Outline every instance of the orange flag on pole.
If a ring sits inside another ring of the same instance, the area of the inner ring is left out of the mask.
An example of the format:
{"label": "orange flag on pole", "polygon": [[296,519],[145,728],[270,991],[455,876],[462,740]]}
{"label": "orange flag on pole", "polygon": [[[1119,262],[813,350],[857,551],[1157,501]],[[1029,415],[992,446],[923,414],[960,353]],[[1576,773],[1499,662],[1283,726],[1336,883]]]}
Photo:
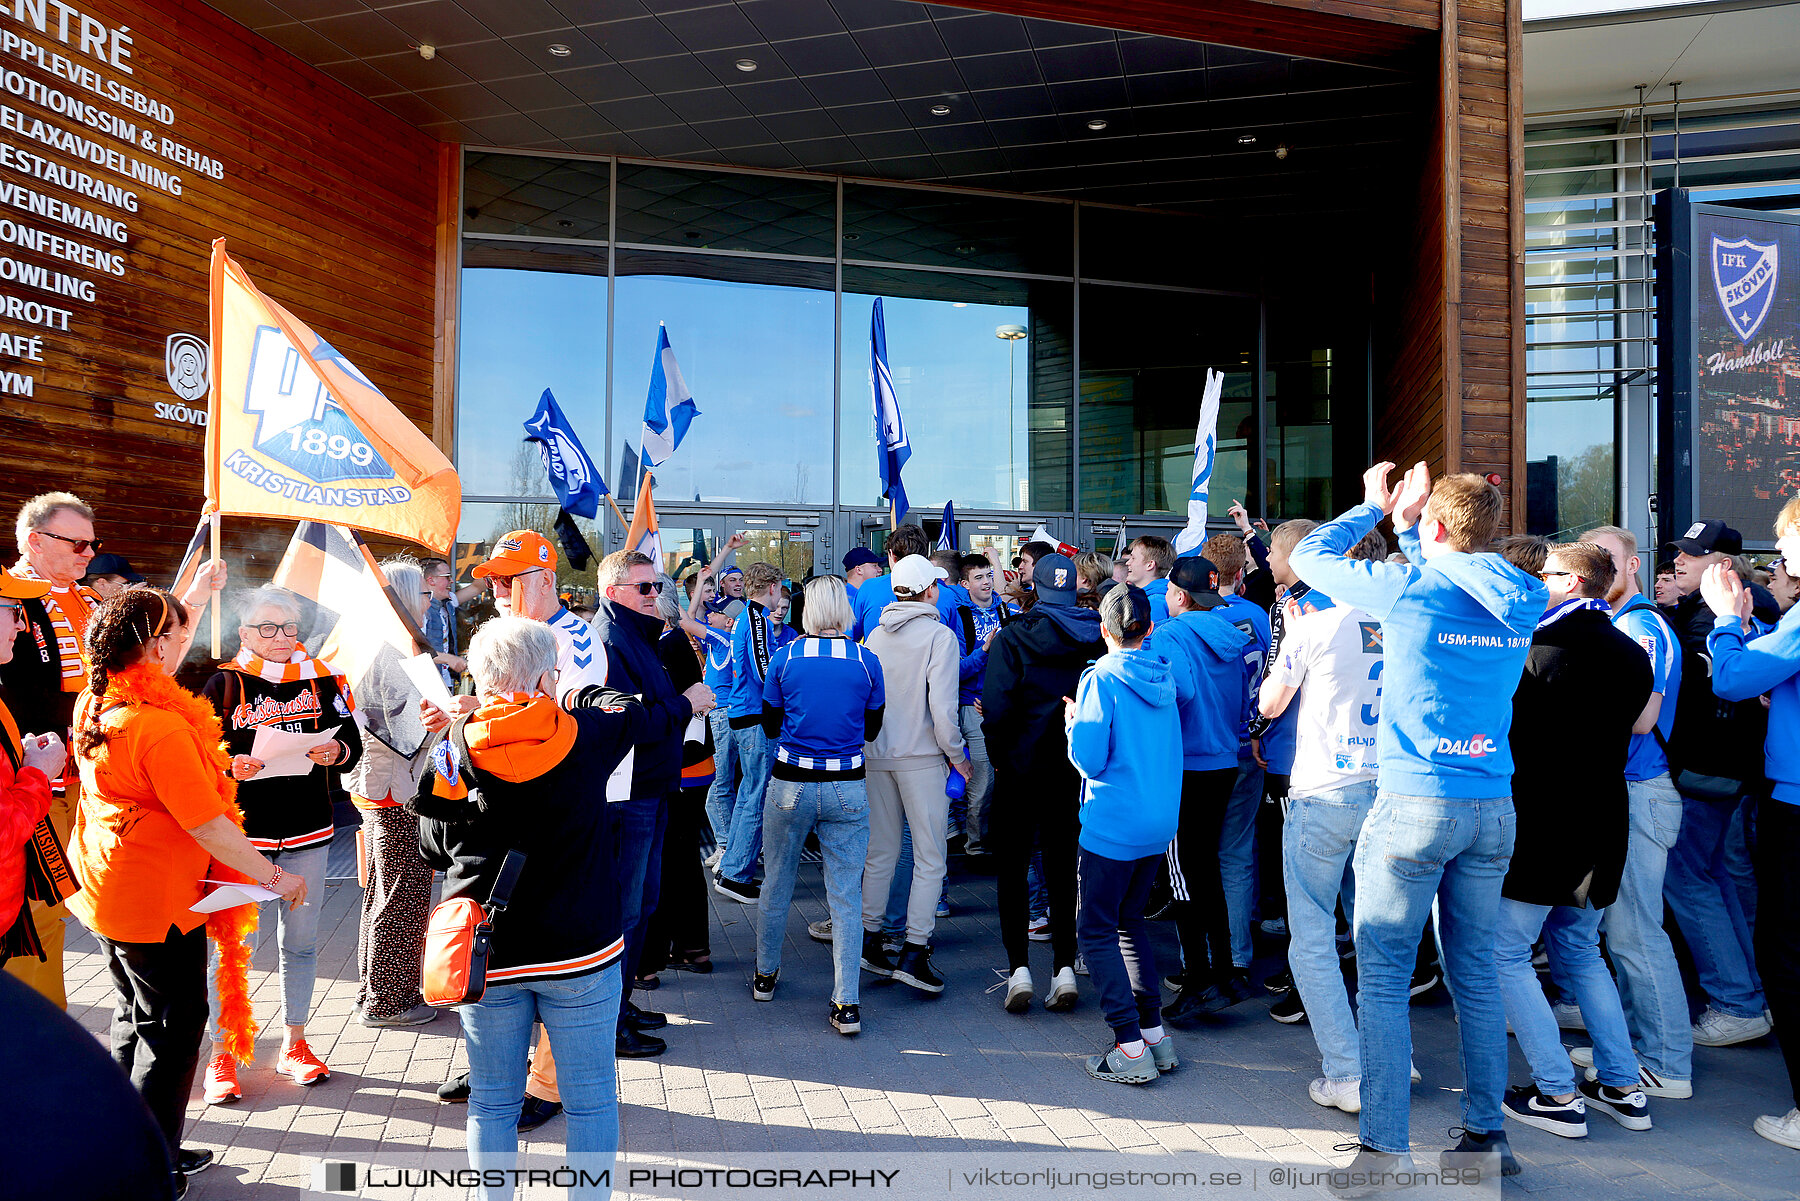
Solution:
{"label": "orange flag on pole", "polygon": [[646,470],[636,501],[633,517],[626,536],[625,544],[628,549],[650,556],[659,572],[665,569],[660,533],[652,493],[652,474]]}
{"label": "orange flag on pole", "polygon": [[364,374],[296,317],[260,292],[241,267],[226,254],[222,238],[212,246],[210,303],[213,364],[206,457],[206,494],[210,509],[223,514],[321,521],[416,542],[443,554],[453,546],[460,517],[461,490],[458,475],[443,453],[394,406]]}

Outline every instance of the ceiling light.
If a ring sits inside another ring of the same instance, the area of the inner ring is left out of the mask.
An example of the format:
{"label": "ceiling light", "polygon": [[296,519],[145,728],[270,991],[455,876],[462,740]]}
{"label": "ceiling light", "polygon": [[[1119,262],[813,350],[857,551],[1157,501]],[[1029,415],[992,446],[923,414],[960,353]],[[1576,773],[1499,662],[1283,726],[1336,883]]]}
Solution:
{"label": "ceiling light", "polygon": [[959,245],[955,248],[955,252],[960,255],[969,255],[975,253],[976,247],[972,245],[965,244]]}
{"label": "ceiling light", "polygon": [[734,65],[739,72],[750,73],[755,72],[758,68],[758,64],[754,59],[746,58],[737,59]]}
{"label": "ceiling light", "polygon": [[929,110],[932,116],[942,117],[950,115],[951,109],[949,105],[940,103],[932,106]]}
{"label": "ceiling light", "polygon": [[1237,137],[1237,144],[1245,146],[1253,145],[1257,140],[1256,136],[1252,134],[1242,134]]}
{"label": "ceiling light", "polygon": [[1281,144],[1276,147],[1274,154],[1278,160],[1285,160],[1289,154],[1289,149],[1285,144]]}
{"label": "ceiling light", "polygon": [[860,234],[856,232],[848,232],[844,234],[843,239],[846,242],[853,242],[860,239]]}
{"label": "ceiling light", "polygon": [[418,53],[422,59],[429,61],[435,58],[436,50],[435,46],[430,44],[420,44],[417,48]]}
{"label": "ceiling light", "polygon": [[952,307],[958,309],[967,308],[967,302],[953,302]]}
{"label": "ceiling light", "polygon": [[572,55],[572,50],[568,45],[561,43],[554,43],[547,46],[547,49],[550,54],[557,57],[568,57]]}
{"label": "ceiling light", "polygon": [[568,219],[559,219],[557,222],[558,227],[565,229],[573,228],[574,223]]}
{"label": "ceiling light", "polygon": [[1096,118],[1086,122],[1086,126],[1089,130],[1097,132],[1105,130],[1108,126],[1108,122],[1104,119]]}

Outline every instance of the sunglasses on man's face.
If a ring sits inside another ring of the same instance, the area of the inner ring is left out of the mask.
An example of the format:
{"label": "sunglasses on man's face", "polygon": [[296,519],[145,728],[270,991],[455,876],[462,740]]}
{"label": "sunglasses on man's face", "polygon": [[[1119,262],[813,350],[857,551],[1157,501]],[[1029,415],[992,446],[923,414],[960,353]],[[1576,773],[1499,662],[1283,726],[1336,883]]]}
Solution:
{"label": "sunglasses on man's face", "polygon": [[627,582],[610,587],[622,589],[634,589],[642,596],[648,596],[656,594],[660,586],[655,582]]}
{"label": "sunglasses on man's face", "polygon": [[0,613],[9,613],[15,615],[19,620],[23,621],[23,606],[18,604],[0,604]]}
{"label": "sunglasses on man's face", "polygon": [[490,582],[495,592],[510,591],[517,581],[527,576],[546,570],[541,568],[523,570],[510,576],[496,575],[489,577]]}
{"label": "sunglasses on man's face", "polygon": [[76,554],[87,553],[90,549],[98,553],[103,547],[103,541],[99,539],[77,539],[41,530],[36,532],[42,536],[51,538],[68,544]]}

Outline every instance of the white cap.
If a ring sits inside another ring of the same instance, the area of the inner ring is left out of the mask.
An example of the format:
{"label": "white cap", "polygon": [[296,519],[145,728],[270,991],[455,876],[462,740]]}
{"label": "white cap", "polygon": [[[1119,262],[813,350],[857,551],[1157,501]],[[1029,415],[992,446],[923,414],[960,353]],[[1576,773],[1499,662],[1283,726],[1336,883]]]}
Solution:
{"label": "white cap", "polygon": [[948,578],[948,573],[923,556],[915,554],[901,559],[893,568],[891,579],[897,595],[902,591],[915,598],[934,583]]}

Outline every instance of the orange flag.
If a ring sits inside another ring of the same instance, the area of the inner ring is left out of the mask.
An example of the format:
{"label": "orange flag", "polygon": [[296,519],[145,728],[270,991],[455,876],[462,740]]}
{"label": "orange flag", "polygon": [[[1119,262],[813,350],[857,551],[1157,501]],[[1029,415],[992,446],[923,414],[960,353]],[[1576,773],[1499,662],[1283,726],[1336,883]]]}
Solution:
{"label": "orange flag", "polygon": [[653,500],[652,474],[645,470],[625,543],[628,549],[647,555],[653,560],[659,572],[664,570],[665,566],[656,511]]}
{"label": "orange flag", "polygon": [[206,495],[210,507],[223,514],[320,521],[405,539],[444,553],[453,546],[460,516],[461,483],[449,460],[353,364],[284,308],[261,293],[240,266],[226,254],[222,238],[212,244],[210,301],[213,362],[206,459]]}

